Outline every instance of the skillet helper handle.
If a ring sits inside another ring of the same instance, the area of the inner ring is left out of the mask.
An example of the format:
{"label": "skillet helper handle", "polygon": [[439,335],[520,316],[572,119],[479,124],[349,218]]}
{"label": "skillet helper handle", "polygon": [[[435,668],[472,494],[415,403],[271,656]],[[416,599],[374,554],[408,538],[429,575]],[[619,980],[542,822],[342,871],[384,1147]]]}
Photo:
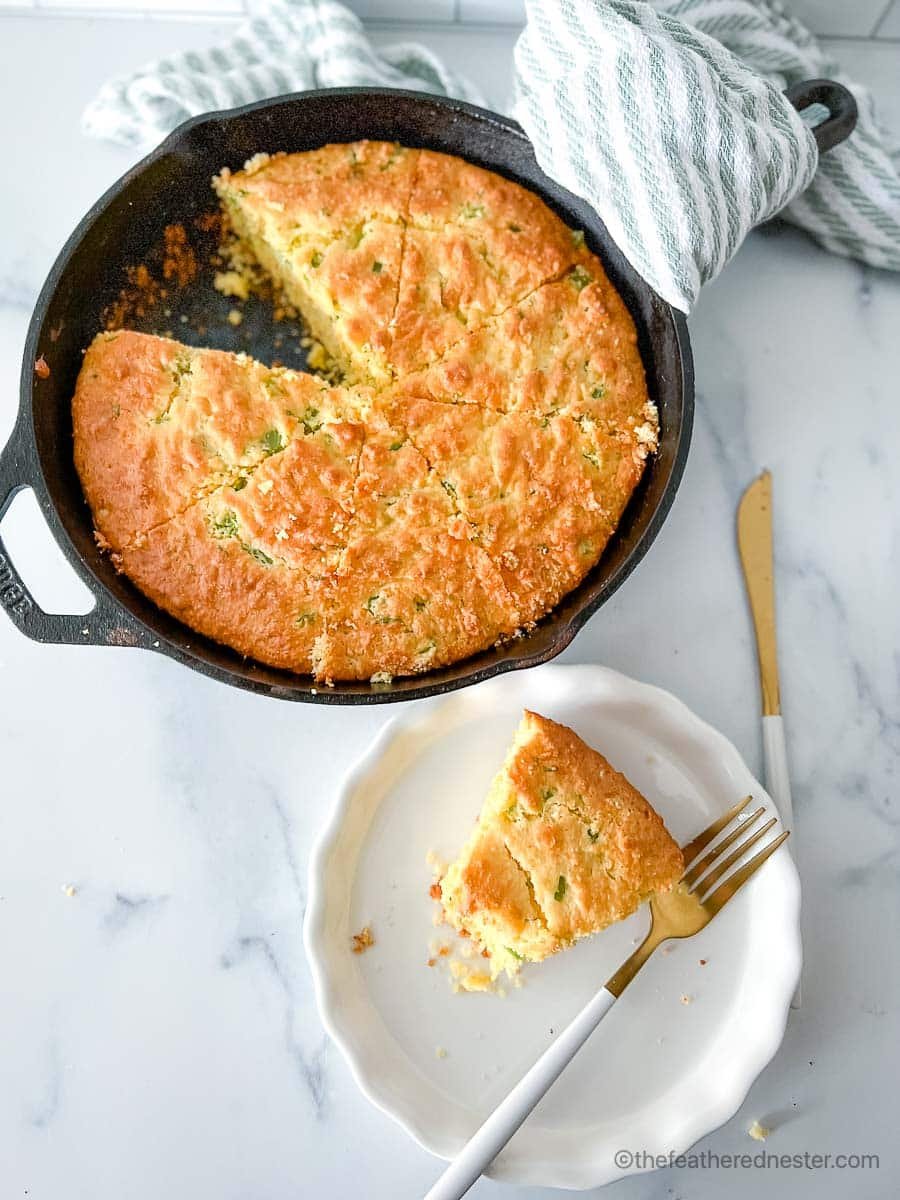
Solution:
{"label": "skillet helper handle", "polygon": [[785,94],[799,112],[817,103],[828,110],[828,117],[811,129],[821,155],[842,142],[854,131],[858,117],[858,107],[853,94],[840,83],[824,79],[797,82],[786,89]]}
{"label": "skillet helper handle", "polygon": [[426,1195],[425,1200],[459,1200],[477,1180],[512,1137],[597,1027],[617,998],[612,992],[603,987],[560,1034],[481,1126]]}
{"label": "skillet helper handle", "polygon": [[[0,605],[23,634],[37,642],[57,644],[107,644],[108,639],[97,633],[98,628],[108,628],[113,614],[105,601],[95,599],[95,608],[85,615],[58,615],[45,612],[32,596],[11,560],[0,531]],[[17,425],[7,444],[0,453],[0,522],[17,492],[32,486],[35,469],[33,456],[21,426]]]}

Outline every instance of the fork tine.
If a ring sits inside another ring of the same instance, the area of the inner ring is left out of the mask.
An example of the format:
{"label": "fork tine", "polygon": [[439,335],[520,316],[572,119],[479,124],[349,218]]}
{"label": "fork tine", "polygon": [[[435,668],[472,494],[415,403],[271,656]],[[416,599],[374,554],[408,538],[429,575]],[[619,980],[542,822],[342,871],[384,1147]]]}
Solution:
{"label": "fork tine", "polygon": [[790,831],[783,831],[774,841],[755,854],[744,866],[740,867],[727,879],[701,901],[704,907],[710,910],[710,915],[715,916],[730,900],[736,893],[755,873],[759,868],[781,845],[790,835]]}
{"label": "fork tine", "polygon": [[690,887],[690,891],[699,891],[701,887],[706,893],[725,876],[732,866],[740,860],[746,852],[772,829],[777,824],[777,818],[772,817],[751,836],[744,840],[741,844],[719,863],[698,883]]}
{"label": "fork tine", "polygon": [[691,888],[709,867],[738,839],[743,835],[746,830],[754,824],[766,810],[761,806],[743,821],[729,834],[704,855],[695,861],[694,865],[685,871],[680,881]]}
{"label": "fork tine", "polygon": [[748,795],[715,821],[691,841],[682,847],[683,854],[685,863],[689,865],[693,860],[752,800],[752,796]]}

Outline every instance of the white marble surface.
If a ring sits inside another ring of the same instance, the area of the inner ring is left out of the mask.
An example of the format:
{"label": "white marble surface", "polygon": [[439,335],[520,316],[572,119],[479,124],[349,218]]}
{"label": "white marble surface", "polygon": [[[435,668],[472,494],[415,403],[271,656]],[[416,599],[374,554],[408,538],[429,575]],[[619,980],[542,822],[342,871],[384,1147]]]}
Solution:
{"label": "white marble surface", "polygon": [[[313,709],[249,697],[140,651],[37,647],[0,617],[0,1032],[0,1196],[50,1200],[285,1200],[289,1197],[413,1197],[423,1192],[438,1166],[364,1101],[318,1024],[300,939],[307,851],[341,773],[391,714],[389,710]],[[796,232],[774,229],[753,237],[691,317],[698,381],[697,429],[684,483],[669,520],[647,560],[567,651],[564,660],[602,662],[672,690],[734,740],[754,770],[761,771],[755,667],[733,536],[735,506],[742,487],[764,465],[774,470],[784,705],[794,774],[797,856],[805,888],[805,1007],[791,1016],[785,1043],[734,1119],[700,1145],[718,1153],[759,1149],[745,1131],[756,1116],[775,1126],[766,1148],[777,1153],[876,1153],[878,1171],[665,1171],[608,1188],[610,1200],[735,1196],[887,1198],[900,1190],[895,1108],[900,1025],[897,923],[900,918],[900,679],[898,599],[900,580],[900,337],[900,281],[824,255]],[[131,22],[0,16],[4,63],[0,84],[7,174],[0,197],[0,440],[13,425],[22,342],[36,292],[61,242],[84,208],[129,164],[130,154],[80,139],[80,108],[107,72],[180,44],[203,44],[216,34],[208,23]],[[18,498],[3,531],[37,597],[63,611],[85,600],[26,496]],[[424,39],[480,78],[498,104],[504,99],[512,32],[434,29]],[[900,117],[900,46],[881,43],[872,76],[896,125]],[[867,74],[867,45],[854,42],[853,69]],[[472,1194],[485,1198],[515,1193],[483,1181]]]}

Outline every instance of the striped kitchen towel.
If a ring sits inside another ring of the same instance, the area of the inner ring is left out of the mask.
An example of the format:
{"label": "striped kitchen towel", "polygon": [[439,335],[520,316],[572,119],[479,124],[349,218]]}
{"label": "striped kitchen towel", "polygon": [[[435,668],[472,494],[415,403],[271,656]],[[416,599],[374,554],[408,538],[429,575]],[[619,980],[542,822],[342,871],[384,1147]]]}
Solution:
{"label": "striped kitchen towel", "polygon": [[[664,299],[688,312],[703,284],[716,276],[753,226],[780,212],[832,251],[879,267],[900,270],[900,155],[879,126],[869,92],[848,80],[803,25],[766,0],[655,0],[652,5],[628,0],[526,0],[527,25],[516,47],[517,117],[527,130],[543,169],[598,210],[625,256]],[[852,89],[859,107],[859,123],[849,140],[820,158],[808,126],[781,92],[789,84],[827,75]]]}
{"label": "striped kitchen towel", "polygon": [[356,86],[395,87],[449,95],[483,105],[483,96],[473,84],[446,68],[436,56],[418,44],[396,44],[375,52],[358,18],[347,8],[330,0],[255,0],[256,16],[238,27],[230,39],[208,50],[177,52],[129,74],[110,79],[84,111],[81,127],[87,135],[128,145],[152,146],[184,120],[201,113],[235,107],[268,97],[318,88]]}
{"label": "striped kitchen towel", "polygon": [[[780,212],[832,251],[879,267],[900,270],[900,155],[878,123],[869,92],[845,78],[805,27],[769,0],[526,0],[527,23],[515,49],[515,114],[528,132],[543,170],[595,207],[628,260],[663,298],[688,312],[703,284],[716,276],[753,226]],[[178,53],[105,85],[83,116],[86,133],[129,144],[151,144],[191,115],[312,87],[360,85],[406,87],[482,103],[477,90],[421,46],[401,45],[374,51],[357,17],[332,0],[256,0],[256,16],[225,43],[206,51]],[[820,159],[808,125],[781,93],[794,82],[826,75],[851,87],[859,107],[859,124],[850,139]]]}

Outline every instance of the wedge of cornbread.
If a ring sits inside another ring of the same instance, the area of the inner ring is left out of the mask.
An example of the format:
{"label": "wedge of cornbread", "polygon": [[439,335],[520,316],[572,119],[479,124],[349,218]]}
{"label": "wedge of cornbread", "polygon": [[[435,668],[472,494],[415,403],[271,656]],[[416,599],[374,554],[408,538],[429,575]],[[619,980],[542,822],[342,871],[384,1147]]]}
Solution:
{"label": "wedge of cornbread", "polygon": [[238,172],[223,171],[212,181],[232,227],[253,256],[303,314],[312,334],[344,369],[348,380],[383,380],[391,376],[386,349],[399,286],[402,245],[418,152],[390,143],[365,141],[329,146],[299,154],[256,155]]}
{"label": "wedge of cornbread", "polygon": [[535,621],[580,582],[601,555],[643,470],[643,460],[633,455],[630,439],[560,414],[540,417],[518,411],[506,414],[467,404],[451,404],[408,396],[394,405],[395,419],[431,465],[460,519],[466,538],[491,558],[512,598],[522,623]]}
{"label": "wedge of cornbread", "polygon": [[114,552],[114,561],[152,600],[196,630],[261,661],[301,672],[312,672],[317,645],[325,635],[326,615],[334,601],[334,577],[351,518],[353,486],[363,439],[361,426],[320,410],[262,462]]}
{"label": "wedge of cornbread", "polygon": [[641,460],[657,446],[658,413],[648,399],[635,330],[622,301],[595,261],[571,270],[563,279],[540,288],[521,301],[467,333],[434,365],[407,375],[398,384],[398,394],[427,397],[444,403],[468,403],[503,412],[517,411],[541,415],[560,413],[630,437]]}
{"label": "wedge of cornbread", "polygon": [[567,727],[526,710],[504,764],[494,780],[471,837],[441,879],[441,900],[448,922],[473,938],[489,956],[492,975],[516,973],[523,961],[537,962],[633,913],[653,893],[671,888],[684,872],[681,851],[648,801],[598,753]]}
{"label": "wedge of cornbread", "polygon": [[391,419],[399,415],[378,399],[367,419],[365,440],[354,490],[354,513],[335,579],[335,596],[315,667],[321,676],[338,678],[401,674],[413,667],[420,671],[453,662],[482,648],[486,640],[513,633],[522,622],[516,605],[493,559],[471,538],[468,524],[460,518],[445,479],[427,461],[403,426]]}
{"label": "wedge of cornbread", "polygon": [[282,451],[295,436],[314,432],[324,422],[351,419],[367,409],[369,393],[335,388],[313,375],[265,366],[245,356],[186,346],[171,340],[124,330],[98,335],[86,352],[72,404],[75,463],[102,542],[116,551],[220,487],[242,487],[257,467]]}

